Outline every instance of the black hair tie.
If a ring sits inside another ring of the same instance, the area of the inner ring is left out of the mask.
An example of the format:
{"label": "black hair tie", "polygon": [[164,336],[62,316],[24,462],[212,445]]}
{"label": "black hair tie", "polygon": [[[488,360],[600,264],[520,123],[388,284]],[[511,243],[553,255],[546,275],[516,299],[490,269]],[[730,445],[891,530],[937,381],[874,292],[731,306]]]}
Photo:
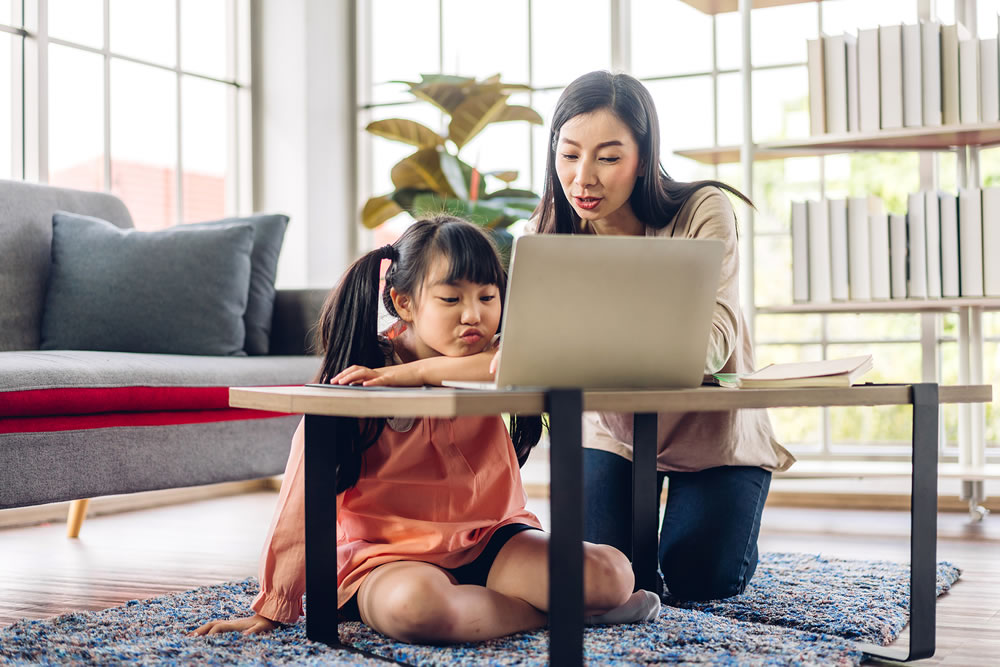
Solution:
{"label": "black hair tie", "polygon": [[398,257],[398,252],[395,247],[391,244],[386,244],[380,248],[380,254],[384,259],[388,259],[391,261],[395,261]]}

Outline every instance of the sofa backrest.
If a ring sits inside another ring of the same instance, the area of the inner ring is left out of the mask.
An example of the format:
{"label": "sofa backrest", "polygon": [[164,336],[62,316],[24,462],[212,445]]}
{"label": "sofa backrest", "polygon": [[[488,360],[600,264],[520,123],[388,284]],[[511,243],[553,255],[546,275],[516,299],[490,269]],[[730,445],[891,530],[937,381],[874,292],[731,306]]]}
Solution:
{"label": "sofa backrest", "polygon": [[51,264],[52,218],[54,212],[60,210],[102,218],[122,228],[134,227],[131,216],[121,199],[109,194],[74,190],[18,181],[0,180],[0,351],[39,349],[41,321],[48,277]]}

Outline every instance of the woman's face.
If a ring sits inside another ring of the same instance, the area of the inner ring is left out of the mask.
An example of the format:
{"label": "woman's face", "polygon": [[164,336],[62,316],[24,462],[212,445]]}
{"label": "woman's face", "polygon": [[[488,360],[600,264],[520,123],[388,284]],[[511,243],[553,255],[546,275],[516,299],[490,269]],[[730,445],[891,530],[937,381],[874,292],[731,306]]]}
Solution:
{"label": "woman's face", "polygon": [[606,222],[612,225],[618,222],[635,220],[628,202],[639,174],[640,162],[639,148],[629,128],[610,110],[602,109],[593,112],[576,116],[567,121],[560,129],[555,158],[556,171],[565,196],[580,217],[595,224]]}

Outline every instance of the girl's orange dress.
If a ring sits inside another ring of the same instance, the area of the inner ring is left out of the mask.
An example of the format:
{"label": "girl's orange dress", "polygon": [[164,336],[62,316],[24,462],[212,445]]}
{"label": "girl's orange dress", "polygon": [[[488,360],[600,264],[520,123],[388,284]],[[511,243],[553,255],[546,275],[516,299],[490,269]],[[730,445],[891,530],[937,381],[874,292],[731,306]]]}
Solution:
{"label": "girl's orange dress", "polygon": [[[525,509],[526,498],[515,453],[506,427],[500,416],[448,418],[390,419],[379,440],[364,453],[361,477],[356,485],[337,496],[338,566],[338,607],[345,605],[357,591],[368,573],[382,564],[404,560],[421,561],[452,569],[470,563],[482,552],[496,528],[515,522],[541,528],[537,518]],[[302,613],[302,597],[305,588],[303,430],[301,423],[293,441],[275,513],[262,556],[259,574],[261,591],[252,604],[253,611],[276,622],[293,623]]]}

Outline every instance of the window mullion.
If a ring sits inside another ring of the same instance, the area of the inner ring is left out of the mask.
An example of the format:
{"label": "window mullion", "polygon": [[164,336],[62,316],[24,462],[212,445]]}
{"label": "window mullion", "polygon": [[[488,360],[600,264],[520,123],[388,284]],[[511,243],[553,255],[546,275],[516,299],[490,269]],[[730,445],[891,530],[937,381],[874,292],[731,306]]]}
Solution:
{"label": "window mullion", "polygon": [[111,123],[111,85],[110,28],[110,0],[103,0],[103,33],[102,48],[103,70],[103,118],[104,140],[104,158],[103,162],[104,180],[104,192],[112,192]]}
{"label": "window mullion", "polygon": [[24,119],[23,145],[24,179],[41,183],[48,183],[48,41],[47,0],[28,0],[24,6],[24,23],[30,37],[25,39],[23,72],[24,88],[23,98]]}
{"label": "window mullion", "polygon": [[176,50],[175,73],[176,97],[176,138],[175,206],[176,210],[175,221],[178,225],[183,222],[183,161],[182,138],[182,87],[181,64],[181,0],[175,0],[175,40]]}

